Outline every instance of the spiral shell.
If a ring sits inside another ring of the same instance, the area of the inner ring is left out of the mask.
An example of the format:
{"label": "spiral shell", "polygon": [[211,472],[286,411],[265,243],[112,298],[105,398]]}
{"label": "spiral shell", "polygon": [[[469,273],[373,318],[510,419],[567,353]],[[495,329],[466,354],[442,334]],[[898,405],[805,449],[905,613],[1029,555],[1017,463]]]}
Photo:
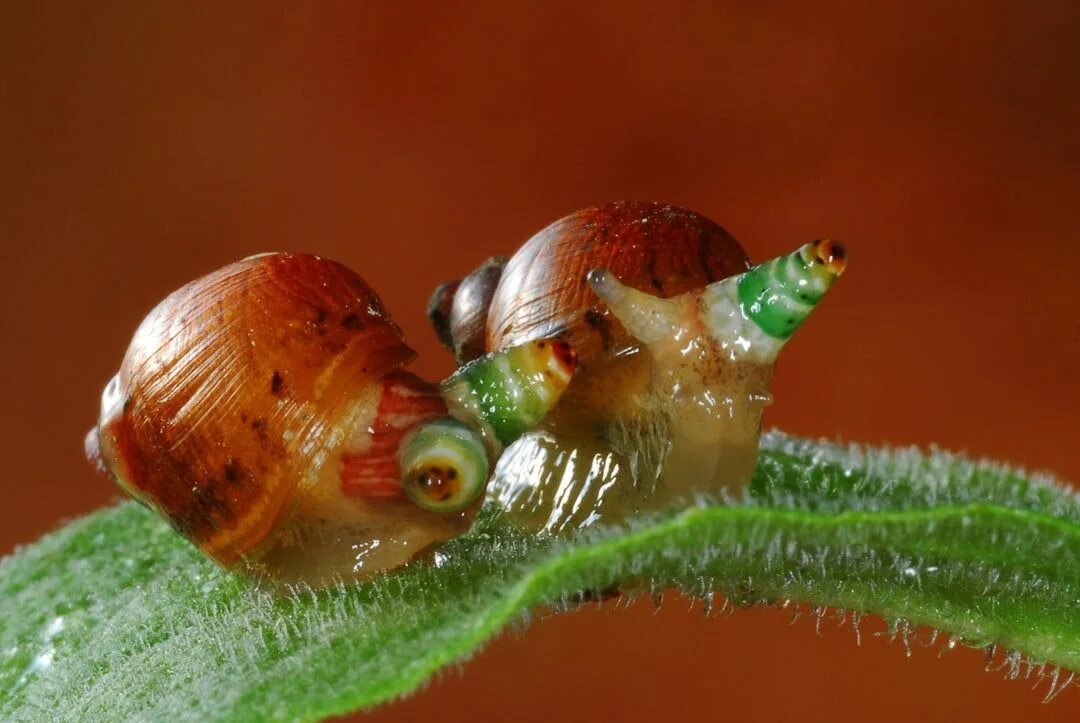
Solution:
{"label": "spiral shell", "polygon": [[748,269],[748,258],[739,244],[723,228],[695,212],[666,204],[621,202],[579,211],[553,223],[532,237],[508,262],[489,306],[486,330],[486,350],[502,349],[531,339],[560,335],[573,345],[584,365],[602,355],[614,356],[639,345],[603,305],[586,282],[587,272],[598,267],[610,270],[622,283],[662,297],[674,296]]}
{"label": "spiral shell", "polygon": [[170,295],[149,314],[136,332],[116,378],[110,384],[100,423],[102,452],[121,484],[138,498],[151,504],[206,552],[227,566],[260,548],[293,503],[297,488],[314,484],[323,468],[341,453],[350,432],[377,400],[377,380],[414,357],[374,291],[358,276],[334,262],[307,255],[275,254],[251,257],[210,274]]}
{"label": "spiral shell", "polygon": [[[589,269],[606,268],[625,284],[662,296],[674,296],[748,269],[748,258],[738,242],[716,223],[695,212],[668,204],[645,202],[617,202],[578,211],[552,223],[529,239],[509,260],[492,259],[460,283],[445,285],[433,296],[432,307],[449,307],[449,324],[433,319],[441,337],[452,339],[451,350],[460,351],[459,362],[536,338],[559,336],[573,345],[585,367],[599,358],[618,355],[639,346],[593,292],[585,279]],[[453,314],[470,321],[478,307],[487,310],[482,339],[477,339],[481,326],[474,323],[453,323]]]}

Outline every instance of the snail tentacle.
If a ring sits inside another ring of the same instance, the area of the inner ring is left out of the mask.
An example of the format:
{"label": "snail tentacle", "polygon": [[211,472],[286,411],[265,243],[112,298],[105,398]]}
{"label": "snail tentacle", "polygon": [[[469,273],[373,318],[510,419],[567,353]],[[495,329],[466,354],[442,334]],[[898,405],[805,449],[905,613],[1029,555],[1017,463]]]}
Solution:
{"label": "snail tentacle", "polygon": [[512,347],[504,351],[490,353],[463,366],[442,383],[443,394],[451,414],[466,423],[479,428],[496,456],[502,449],[538,423],[557,403],[569,383],[577,364],[577,356],[572,346],[563,341],[544,339]]}
{"label": "snail tentacle", "polygon": [[702,293],[700,307],[703,320],[713,338],[721,344],[731,347],[736,356],[759,362],[773,362],[786,342],[808,317],[846,266],[846,252],[843,246],[831,240],[820,240],[806,244],[793,252],[755,266],[742,274],[710,284]]}
{"label": "snail tentacle", "polygon": [[681,315],[680,305],[676,300],[660,298],[633,288],[621,283],[610,270],[602,269],[595,269],[590,271],[587,278],[590,286],[597,295],[620,321],[631,335],[647,345],[655,343],[670,336]]}
{"label": "snail tentacle", "polygon": [[[670,299],[663,299],[623,285],[608,270],[592,270],[588,276],[589,284],[629,332],[645,345],[655,347],[679,341],[687,329],[703,326],[710,336],[735,359],[764,363],[774,361],[782,347],[807,318],[832,284],[842,273],[846,265],[846,250],[839,243],[826,239],[809,243],[792,252],[755,266],[745,272],[710,284],[701,290]],[[685,318],[697,314],[699,319]]]}

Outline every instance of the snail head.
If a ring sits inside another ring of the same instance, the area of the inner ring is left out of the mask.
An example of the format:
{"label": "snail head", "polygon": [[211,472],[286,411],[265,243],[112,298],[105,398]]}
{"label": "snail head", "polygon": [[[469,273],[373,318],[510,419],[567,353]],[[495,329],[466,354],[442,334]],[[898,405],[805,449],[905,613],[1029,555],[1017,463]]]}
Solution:
{"label": "snail head", "polygon": [[664,299],[624,285],[609,271],[601,269],[590,271],[587,280],[594,291],[633,336],[649,347],[670,346],[672,341],[682,345],[689,336],[705,334],[732,358],[770,364],[789,338],[802,324],[846,267],[847,253],[844,246],[830,238],[807,243],[795,251],[755,266],[745,272],[710,284],[700,291]]}
{"label": "snail head", "polygon": [[847,265],[847,253],[843,246],[833,240],[818,240],[736,275],[712,283],[699,290],[664,299],[623,284],[609,271],[600,269],[589,272],[588,284],[628,331],[648,349],[654,360],[656,391],[674,404],[684,435],[705,441],[715,435],[716,425],[724,429],[723,435],[730,439],[733,427],[748,438],[757,437],[763,408],[772,400],[769,394],[773,363],[782,347],[813,310]]}

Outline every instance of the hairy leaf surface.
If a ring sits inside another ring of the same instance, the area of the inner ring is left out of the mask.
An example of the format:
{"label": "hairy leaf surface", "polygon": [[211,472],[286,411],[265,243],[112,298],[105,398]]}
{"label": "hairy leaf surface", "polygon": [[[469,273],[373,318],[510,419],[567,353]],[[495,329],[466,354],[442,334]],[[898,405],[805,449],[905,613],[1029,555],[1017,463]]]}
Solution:
{"label": "hairy leaf surface", "polygon": [[488,508],[470,533],[443,546],[435,564],[420,564],[364,585],[283,595],[217,569],[149,512],[130,502],[81,518],[0,562],[0,718],[7,720],[215,720],[314,719],[374,704],[409,692],[444,665],[468,656],[509,623],[524,619],[537,604],[567,604],[595,591],[677,588],[704,599],[720,592],[739,605],[793,601],[879,615],[906,625],[928,625],[973,645],[996,646],[1055,669],[1080,670],[1080,498],[1060,484],[990,463],[973,463],[948,454],[845,448],[768,434],[749,496],[730,505],[701,505],[639,521],[627,529],[592,530],[564,540],[539,539],[514,529]]}

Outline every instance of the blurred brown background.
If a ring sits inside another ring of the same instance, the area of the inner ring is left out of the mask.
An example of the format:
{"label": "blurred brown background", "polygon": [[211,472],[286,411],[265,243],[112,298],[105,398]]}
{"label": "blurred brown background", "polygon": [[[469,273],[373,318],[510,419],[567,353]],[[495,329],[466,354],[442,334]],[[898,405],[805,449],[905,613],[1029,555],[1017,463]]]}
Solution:
{"label": "blurred brown background", "polygon": [[[931,444],[999,458],[1079,480],[1080,241],[1080,10],[1075,3],[631,3],[530,5],[381,3],[307,4],[7,3],[0,10],[0,223],[2,376],[0,554],[117,496],[81,459],[82,435],[95,418],[99,389],[118,364],[133,328],[157,300],[189,279],[252,252],[290,248],[330,255],[356,268],[377,288],[421,355],[419,370],[435,375],[450,367],[423,318],[426,294],[439,280],[463,273],[489,254],[509,252],[543,225],[577,208],[612,199],[671,200],[718,219],[760,260],[827,233],[850,243],[851,270],[782,359],[768,422],[795,433],[875,443]],[[625,613],[584,611],[505,638],[409,701],[379,709],[376,720],[647,720],[661,718],[1078,720],[1080,695],[1072,689],[1048,707],[1027,684],[984,673],[981,653],[916,649],[908,660],[900,646],[826,626],[822,638],[806,620],[789,627],[788,612],[757,610],[709,620],[680,601],[654,615],[646,604]]]}

